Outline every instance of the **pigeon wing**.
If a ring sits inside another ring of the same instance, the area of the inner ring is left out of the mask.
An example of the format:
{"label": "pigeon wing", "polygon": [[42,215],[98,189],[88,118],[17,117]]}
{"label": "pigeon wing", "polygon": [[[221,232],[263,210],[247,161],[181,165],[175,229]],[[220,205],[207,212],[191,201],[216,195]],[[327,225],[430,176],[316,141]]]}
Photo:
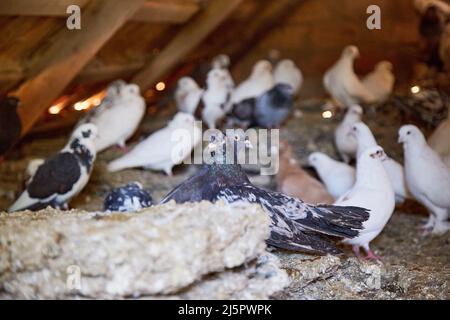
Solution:
{"label": "pigeon wing", "polygon": [[45,199],[50,197],[53,195],[61,195],[70,191],[75,183],[79,180],[81,173],[79,160],[74,154],[67,152],[58,153],[47,160],[40,166],[27,187],[30,197],[34,198]]}
{"label": "pigeon wing", "polygon": [[267,243],[283,248],[312,252],[331,253],[339,252],[330,240],[330,236],[352,238],[357,236],[362,228],[362,223],[367,220],[369,216],[367,210],[361,208],[351,207],[337,207],[326,205],[313,206],[305,203],[300,200],[285,195],[281,193],[268,192],[249,184],[241,186],[233,186],[224,188],[219,191],[217,199],[222,199],[228,202],[232,202],[244,199],[252,203],[260,203],[272,219],[271,236]]}

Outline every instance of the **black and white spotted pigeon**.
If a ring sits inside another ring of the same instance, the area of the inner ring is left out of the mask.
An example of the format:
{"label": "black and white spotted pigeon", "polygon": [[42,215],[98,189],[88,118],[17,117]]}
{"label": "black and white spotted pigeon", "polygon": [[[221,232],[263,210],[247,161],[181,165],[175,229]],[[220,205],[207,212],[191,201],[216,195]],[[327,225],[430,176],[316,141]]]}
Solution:
{"label": "black and white spotted pigeon", "polygon": [[150,207],[152,204],[152,198],[148,192],[144,190],[141,184],[137,182],[131,182],[124,186],[115,189],[110,192],[105,199],[104,204],[104,211],[111,211],[130,212],[137,211],[143,208]]}
{"label": "black and white spotted pigeon", "polygon": [[96,125],[91,124],[83,124],[78,127],[72,135],[66,146],[59,152],[49,158],[42,164],[38,168],[27,184],[26,189],[9,209],[9,212],[24,210],[30,210],[34,211],[46,208],[48,206],[59,208],[66,207],[68,202],[84,188],[90,177],[96,156],[94,141],[97,131]]}

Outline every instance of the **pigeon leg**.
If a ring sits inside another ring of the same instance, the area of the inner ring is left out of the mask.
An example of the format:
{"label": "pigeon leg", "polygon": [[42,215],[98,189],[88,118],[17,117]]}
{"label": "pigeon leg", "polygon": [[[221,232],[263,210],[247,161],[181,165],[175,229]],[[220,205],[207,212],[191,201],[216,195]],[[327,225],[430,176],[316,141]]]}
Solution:
{"label": "pigeon leg", "polygon": [[128,152],[128,147],[127,149],[125,142],[123,141],[121,141],[117,143],[117,147],[124,153]]}
{"label": "pigeon leg", "polygon": [[340,155],[343,161],[347,164],[350,162],[350,157],[348,155],[344,154],[341,153]]}
{"label": "pigeon leg", "polygon": [[365,259],[377,261],[381,261],[383,259],[379,256],[375,255],[371,249],[370,249],[368,245],[366,245],[365,247],[364,245],[364,250],[365,250],[367,255]]}
{"label": "pigeon leg", "polygon": [[436,219],[434,226],[431,232],[433,234],[437,235],[441,235],[445,233],[450,230],[450,223],[446,221]]}
{"label": "pigeon leg", "polygon": [[355,255],[358,259],[361,259],[362,257],[360,253],[360,247],[357,245],[353,245],[352,248],[352,250]]}
{"label": "pigeon leg", "polygon": [[440,235],[443,234],[449,230],[450,230],[450,225],[447,221],[448,216],[447,209],[438,207],[432,203],[427,199],[421,199],[423,200],[423,204],[427,207],[431,214],[430,213],[430,218],[427,224],[426,225],[432,220],[433,224],[429,227],[432,228],[431,233],[436,235]]}
{"label": "pigeon leg", "polygon": [[167,167],[169,168],[165,168],[164,171],[168,176],[172,176],[173,175],[172,172],[172,167]]}
{"label": "pigeon leg", "polygon": [[435,216],[432,214],[430,214],[428,220],[427,218],[427,222],[418,228],[424,231],[431,230],[433,227],[435,223]]}

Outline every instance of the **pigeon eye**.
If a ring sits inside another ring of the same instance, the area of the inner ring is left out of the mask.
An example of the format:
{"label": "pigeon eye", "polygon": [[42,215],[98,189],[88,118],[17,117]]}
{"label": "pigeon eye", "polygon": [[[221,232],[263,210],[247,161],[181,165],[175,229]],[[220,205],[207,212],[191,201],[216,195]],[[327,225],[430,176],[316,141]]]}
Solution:
{"label": "pigeon eye", "polygon": [[236,141],[239,141],[240,140],[239,136],[235,135],[237,136],[234,137]]}
{"label": "pigeon eye", "polygon": [[88,131],[84,131],[83,130],[82,135],[84,138],[89,138],[91,134],[91,130],[86,130]]}
{"label": "pigeon eye", "polygon": [[407,135],[410,135],[411,133],[411,131],[407,131]]}

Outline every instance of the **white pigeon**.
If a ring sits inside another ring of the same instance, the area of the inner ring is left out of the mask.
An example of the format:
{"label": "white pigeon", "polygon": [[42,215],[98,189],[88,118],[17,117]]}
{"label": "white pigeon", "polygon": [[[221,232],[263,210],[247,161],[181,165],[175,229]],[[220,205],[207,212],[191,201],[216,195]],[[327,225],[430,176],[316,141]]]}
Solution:
{"label": "white pigeon", "polygon": [[399,131],[399,143],[403,143],[405,166],[405,172],[408,188],[415,199],[424,205],[430,213],[430,218],[423,228],[430,229],[433,234],[440,234],[450,230],[450,225],[447,221],[450,204],[450,170],[435,151],[429,147],[422,133],[416,126],[410,125],[403,125]]}
{"label": "white pigeon", "polygon": [[228,55],[224,54],[219,54],[212,59],[211,66],[214,69],[225,69],[229,68],[230,64],[230,59]]}
{"label": "white pigeon", "polygon": [[204,107],[202,111],[202,118],[210,129],[214,129],[219,121],[226,115],[230,105],[230,100],[231,94],[229,86],[229,80],[227,70],[223,69],[213,69],[208,72],[207,79],[207,87],[202,97]]}
{"label": "white pigeon", "polygon": [[362,79],[362,83],[375,98],[377,102],[385,102],[389,97],[392,92],[395,80],[395,77],[392,72],[392,63],[388,61],[380,61],[375,67],[373,71],[368,74]]}
{"label": "white pigeon", "polygon": [[185,113],[194,114],[198,106],[204,91],[203,89],[199,87],[197,83],[193,78],[189,77],[183,77],[179,79],[175,93],[175,99],[178,110]]}
{"label": "white pigeon", "polygon": [[231,92],[234,88],[235,84],[233,79],[228,69],[230,65],[230,59],[228,55],[224,54],[219,54],[212,60],[211,64],[211,68],[214,69],[221,69],[225,71],[227,79],[226,81],[228,89]]}
{"label": "white pigeon", "polygon": [[[395,193],[397,202],[400,203],[404,202],[404,200],[411,197],[411,196],[408,190],[406,181],[404,173],[404,169],[402,165],[393,159],[388,156],[382,163],[388,175]],[[352,133],[355,137],[357,141],[358,148],[357,149],[357,158],[361,157],[360,156],[366,149],[377,146],[377,143],[370,129],[367,125],[362,122],[358,122],[352,126]]]}
{"label": "white pigeon", "polygon": [[354,168],[347,164],[338,161],[331,158],[325,154],[320,152],[311,153],[308,158],[309,164],[314,167],[329,193],[336,199],[349,190],[353,185],[355,181],[355,177],[356,173]]}
{"label": "white pigeon", "polygon": [[80,119],[74,128],[78,128],[81,124],[90,123],[91,119],[96,118],[103,112],[108,109],[112,106],[112,102],[120,98],[120,93],[122,88],[123,88],[127,85],[125,81],[121,80],[116,80],[108,85],[106,89],[106,93],[100,104],[94,108],[90,109],[85,116]]}
{"label": "white pigeon", "polygon": [[355,156],[357,149],[357,143],[355,137],[351,134],[353,125],[356,123],[361,121],[361,117],[363,112],[362,108],[358,105],[351,105],[348,109],[341,123],[337,127],[335,131],[335,143],[337,150],[344,162],[349,163]]}
{"label": "white pigeon", "polygon": [[365,149],[357,160],[357,166],[356,181],[353,187],[336,201],[333,205],[342,206],[351,206],[362,207],[370,210],[370,218],[363,223],[363,228],[357,237],[350,239],[346,239],[341,242],[352,245],[355,255],[359,257],[359,250],[361,246],[366,252],[368,259],[380,259],[370,250],[369,243],[379,235],[389,220],[395,208],[395,197],[393,189],[388,176],[382,164],[386,156],[383,150],[380,146],[376,146]]}
{"label": "white pigeon", "polygon": [[303,81],[303,77],[301,71],[295,64],[292,60],[288,59],[284,59],[277,63],[276,67],[274,68],[273,75],[275,84],[282,83],[290,85],[292,87],[294,95],[297,94],[301,87]]}
{"label": "white pigeon", "polygon": [[253,67],[251,75],[245,80],[238,85],[233,92],[232,97],[232,104],[238,103],[245,99],[258,97],[265,92],[272,88],[275,82],[273,77],[272,70],[272,65],[269,61],[265,60],[259,60]]}
{"label": "white pigeon", "polygon": [[174,117],[167,126],[155,132],[145,139],[137,144],[131,151],[119,158],[109,163],[108,170],[114,172],[128,168],[139,167],[143,167],[153,170],[162,170],[168,175],[172,175],[172,167],[179,164],[190,155],[194,147],[201,142],[201,130],[195,122],[194,116],[190,114],[179,112]]}
{"label": "white pigeon", "polygon": [[440,156],[444,156],[450,154],[450,108],[449,110],[447,119],[440,123],[438,127],[434,131],[428,139],[428,143],[431,148],[437,152]]}
{"label": "white pigeon", "polygon": [[97,152],[100,152],[114,145],[125,148],[125,142],[134,134],[145,113],[146,103],[140,94],[140,90],[138,86],[134,84],[128,84],[121,87],[117,96],[112,97],[108,97],[109,102],[107,107],[96,113],[89,118],[87,122],[95,124],[98,129],[98,134],[95,143]]}
{"label": "white pigeon", "polygon": [[325,88],[332,97],[340,104],[346,107],[356,104],[365,103],[370,103],[375,101],[375,97],[366,88],[355,73],[353,67],[354,58],[359,57],[359,49],[355,46],[346,46],[344,49],[339,60],[329,69],[324,73],[323,82]]}
{"label": "white pigeon", "polygon": [[40,210],[50,206],[57,208],[66,207],[68,202],[84,188],[90,177],[96,156],[94,141],[97,131],[96,126],[88,123],[80,125],[74,132],[66,145],[63,149],[40,164],[27,183],[26,189],[9,209],[9,212],[24,210]]}

